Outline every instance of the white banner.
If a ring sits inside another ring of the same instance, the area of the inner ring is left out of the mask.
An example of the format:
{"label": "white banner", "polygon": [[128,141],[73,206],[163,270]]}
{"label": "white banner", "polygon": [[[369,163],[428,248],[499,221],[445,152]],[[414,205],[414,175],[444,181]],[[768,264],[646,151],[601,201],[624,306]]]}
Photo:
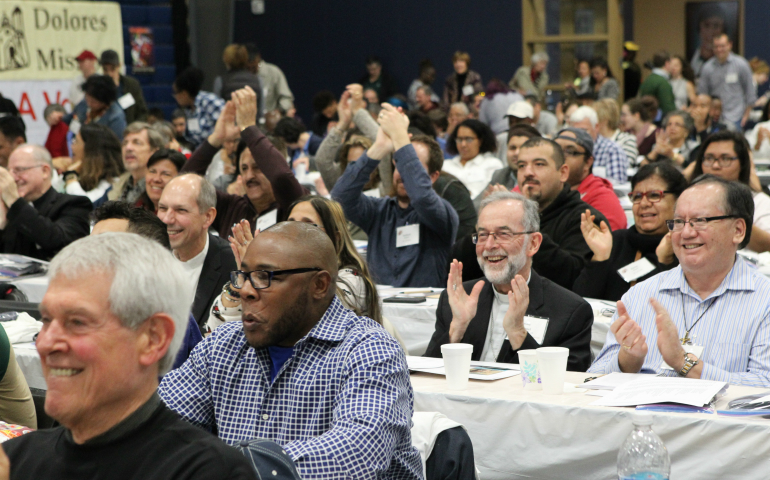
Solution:
{"label": "white banner", "polygon": [[43,145],[46,140],[49,131],[49,127],[45,120],[43,113],[47,105],[54,103],[62,104],[68,112],[73,109],[68,99],[71,80],[49,80],[47,81],[6,81],[0,82],[0,92],[4,97],[13,101],[19,110],[26,126],[26,133],[28,142]]}
{"label": "white banner", "polygon": [[84,50],[91,50],[98,58],[105,49],[116,50],[123,64],[123,37],[120,5],[116,2],[38,1],[10,1],[0,0],[0,86],[7,80],[40,80],[71,79],[78,73],[76,57]]}

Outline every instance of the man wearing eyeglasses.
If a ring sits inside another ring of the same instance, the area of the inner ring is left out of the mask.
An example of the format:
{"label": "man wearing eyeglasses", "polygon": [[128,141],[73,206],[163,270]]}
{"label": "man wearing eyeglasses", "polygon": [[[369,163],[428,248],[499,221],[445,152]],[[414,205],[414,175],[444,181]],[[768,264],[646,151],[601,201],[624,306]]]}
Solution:
{"label": "man wearing eyeglasses", "polygon": [[231,283],[242,299],[242,322],[229,322],[217,328],[195,349],[185,364],[165,376],[158,391],[167,406],[192,423],[217,432],[218,437],[230,444],[255,437],[273,440],[281,444],[294,461],[303,479],[373,478],[410,479],[422,478],[420,455],[412,445],[410,431],[414,400],[406,360],[396,340],[371,319],[359,317],[343,306],[335,295],[338,270],[337,255],[329,236],[318,227],[302,222],[282,222],[261,232],[249,245],[239,270],[231,274]]}
{"label": "man wearing eyeglasses", "polygon": [[770,384],[770,280],[749,266],[736,252],[747,244],[752,232],[753,201],[748,186],[709,175],[698,178],[679,197],[673,219],[667,221],[674,252],[681,265],[633,286],[621,299],[603,349],[588,372],[601,373],[620,372],[633,373],[649,373],[724,381],[733,384],[767,388]]}
{"label": "man wearing eyeglasses", "polygon": [[581,199],[605,215],[612,230],[626,229],[627,224],[626,215],[614,190],[611,182],[603,178],[593,175],[592,170],[594,162],[593,154],[594,142],[590,135],[583,129],[568,127],[561,130],[553,140],[563,148],[566,163],[569,167],[569,174],[567,182],[573,190],[579,191]]}
{"label": "man wearing eyeglasses", "polygon": [[88,218],[93,205],[87,197],[57,193],[51,186],[51,181],[53,169],[51,156],[46,149],[36,145],[22,144],[9,156],[8,169],[0,168],[0,252],[24,255],[49,261],[60,250],[74,241],[89,234],[89,223]]}
{"label": "man wearing eyeglasses", "polygon": [[532,259],[540,247],[543,237],[539,230],[538,204],[515,192],[494,192],[483,200],[480,207],[477,231],[473,237],[478,262],[484,273],[484,280],[462,281],[463,264],[455,260],[451,266],[446,290],[441,294],[437,311],[436,329],[427,348],[426,356],[441,357],[441,344],[462,342],[474,345],[472,360],[511,363],[518,363],[518,351],[546,346],[559,346],[569,348],[568,371],[585,371],[591,362],[590,345],[593,316],[591,307],[579,296],[538,275],[532,268]]}

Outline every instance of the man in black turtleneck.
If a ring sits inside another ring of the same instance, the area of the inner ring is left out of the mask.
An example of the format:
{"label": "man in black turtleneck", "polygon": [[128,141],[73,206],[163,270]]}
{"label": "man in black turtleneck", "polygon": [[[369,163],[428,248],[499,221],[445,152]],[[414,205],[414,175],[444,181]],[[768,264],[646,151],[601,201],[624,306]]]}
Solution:
{"label": "man in black turtleneck", "polygon": [[610,224],[600,212],[581,200],[580,192],[571,190],[567,182],[569,175],[569,167],[564,160],[564,154],[560,146],[552,140],[537,137],[529,140],[520,147],[517,165],[518,169],[517,178],[522,194],[539,204],[540,218],[540,230],[543,236],[543,240],[539,250],[533,258],[533,267],[538,273],[561,286],[570,289],[586,263],[591,259],[592,252],[585,241],[581,232],[581,213],[589,209],[595,217],[595,222],[598,226],[602,220]]}

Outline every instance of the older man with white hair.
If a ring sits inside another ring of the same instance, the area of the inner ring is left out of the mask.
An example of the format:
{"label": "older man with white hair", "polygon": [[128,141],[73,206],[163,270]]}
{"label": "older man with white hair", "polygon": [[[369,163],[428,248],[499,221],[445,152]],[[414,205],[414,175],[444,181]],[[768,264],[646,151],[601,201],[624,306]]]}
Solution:
{"label": "older man with white hair", "polygon": [[129,233],[106,233],[84,238],[62,250],[51,263],[49,288],[41,304],[43,326],[36,343],[48,389],[45,404],[46,413],[59,422],[62,426],[30,433],[4,443],[3,447],[10,460],[10,479],[67,478],[156,479],[255,479],[254,472],[245,457],[210,434],[185,422],[163,404],[156,392],[159,378],[169,370],[185,334],[191,297],[184,270],[168,251],[153,241]]}
{"label": "older man with white hair", "polygon": [[621,146],[601,135],[598,130],[598,115],[593,108],[586,106],[581,106],[569,117],[569,126],[585,130],[594,140],[593,157],[594,155],[593,172],[596,176],[606,178],[615,184],[628,182],[628,159]]}
{"label": "older man with white hair", "polygon": [[568,370],[585,371],[591,363],[590,342],[593,317],[591,308],[581,297],[537,274],[532,268],[532,258],[540,247],[543,237],[539,231],[540,221],[538,204],[517,193],[511,192],[494,192],[481,202],[476,232],[473,236],[478,262],[484,273],[485,279],[462,282],[463,263],[454,260],[451,266],[446,290],[441,294],[437,311],[436,329],[426,351],[426,356],[441,357],[441,344],[462,342],[473,345],[472,360],[518,363],[518,350],[533,349],[543,346],[560,346],[569,348]]}
{"label": "older man with white hair", "polygon": [[510,88],[517,91],[523,95],[534,94],[541,100],[545,98],[545,90],[549,82],[549,76],[546,70],[549,60],[548,54],[544,52],[537,52],[531,56],[531,66],[526,65],[519,67],[511,79],[509,83]]}
{"label": "older man with white hair", "polygon": [[0,167],[0,246],[0,252],[18,254],[48,260],[65,246],[80,238],[89,234],[89,214],[92,208],[91,201],[86,197],[58,193],[51,185],[53,169],[51,156],[45,148],[30,144],[23,144],[13,151],[8,162],[8,169]]}

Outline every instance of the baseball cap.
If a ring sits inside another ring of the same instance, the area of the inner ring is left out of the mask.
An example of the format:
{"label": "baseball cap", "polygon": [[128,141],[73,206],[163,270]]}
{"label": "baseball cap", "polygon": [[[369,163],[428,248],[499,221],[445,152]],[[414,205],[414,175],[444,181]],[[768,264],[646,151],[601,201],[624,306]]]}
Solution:
{"label": "baseball cap", "polygon": [[76,58],[77,61],[89,60],[97,60],[97,58],[94,53],[88,50],[85,50],[79,54]]}
{"label": "baseball cap", "polygon": [[102,52],[99,62],[102,65],[109,65],[118,66],[120,63],[119,55],[116,51],[109,49]]}
{"label": "baseball cap", "polygon": [[[571,141],[583,148],[586,152],[588,157],[593,155],[594,140],[591,137],[585,130],[573,127],[567,127],[560,130],[553,140],[559,139],[563,139]],[[572,132],[575,136],[575,138],[569,136],[561,135],[565,132]]]}
{"label": "baseball cap", "polygon": [[505,116],[504,117],[512,116],[518,118],[525,118],[534,119],[534,110],[532,106],[529,102],[525,101],[516,101],[509,106]]}

